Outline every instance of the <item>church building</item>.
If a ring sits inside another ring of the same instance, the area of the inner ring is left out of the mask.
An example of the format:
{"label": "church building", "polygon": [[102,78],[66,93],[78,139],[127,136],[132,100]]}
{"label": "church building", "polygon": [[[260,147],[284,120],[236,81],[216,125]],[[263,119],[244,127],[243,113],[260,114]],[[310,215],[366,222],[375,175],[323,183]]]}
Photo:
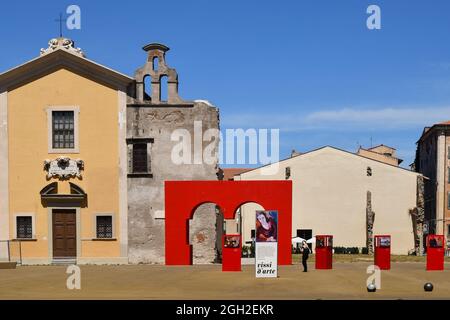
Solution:
{"label": "church building", "polygon": [[[184,101],[178,95],[178,76],[176,70],[166,64],[165,55],[169,48],[160,44],[150,44],[144,47],[147,57],[144,65],[137,69],[133,77],[120,73],[86,58],[84,52],[75,46],[72,40],[63,37],[50,40],[48,49],[42,49],[38,57],[0,75],[0,260],[20,260],[22,264],[87,263],[101,264],[164,263],[164,180],[217,180],[217,163],[175,164],[170,157],[175,143],[171,138],[173,130],[181,129],[193,134],[195,124],[200,123],[200,130],[219,129],[219,110],[206,101]],[[213,208],[205,207],[197,213],[201,219],[193,219],[191,240],[201,239],[197,249],[197,262],[212,262],[215,258],[216,228],[216,215]],[[167,98],[161,97],[162,85],[167,85]],[[216,138],[214,145],[219,146]]]}

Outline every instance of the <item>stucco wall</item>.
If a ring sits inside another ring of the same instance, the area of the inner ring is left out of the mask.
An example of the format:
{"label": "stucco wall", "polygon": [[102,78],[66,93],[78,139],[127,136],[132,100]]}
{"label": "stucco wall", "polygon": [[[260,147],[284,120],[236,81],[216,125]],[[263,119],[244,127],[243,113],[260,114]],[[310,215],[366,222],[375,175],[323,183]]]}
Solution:
{"label": "stucco wall", "polygon": [[[43,165],[44,159],[54,159],[61,155],[83,159],[86,167],[82,173],[82,179],[71,179],[70,181],[80,186],[88,195],[88,207],[80,210],[81,232],[81,257],[120,257],[120,235],[118,231],[114,236],[118,241],[91,241],[95,236],[95,213],[110,213],[114,216],[115,230],[120,230],[119,208],[118,131],[118,95],[116,90],[95,82],[64,69],[61,69],[28,83],[8,93],[9,201],[11,239],[15,237],[14,222],[14,215],[18,213],[35,213],[37,242],[26,242],[22,244],[22,255],[26,258],[34,258],[43,261],[52,254],[49,250],[49,242],[53,241],[48,237],[49,225],[49,214],[47,208],[42,207],[39,191],[48,184],[56,180],[47,180]],[[79,154],[48,154],[48,134],[47,107],[75,106],[79,108]],[[70,193],[68,181],[59,181],[59,193]]]}
{"label": "stucco wall", "polygon": [[[320,234],[330,234],[334,236],[334,246],[353,246],[366,247],[366,195],[368,190],[372,192],[372,208],[375,213],[374,234],[392,234],[392,254],[407,254],[409,250],[414,248],[412,221],[408,211],[416,206],[416,173],[368,159],[346,152],[328,147],[280,162],[278,173],[270,176],[262,175],[260,169],[241,174],[240,179],[245,180],[285,180],[285,167],[290,167],[293,184],[293,221],[292,236],[296,236],[296,229],[313,229],[313,235]],[[255,228],[254,205],[247,205],[242,208],[243,212],[243,231],[244,241],[250,241],[251,230]],[[372,168],[372,176],[367,176],[367,167]],[[270,210],[277,208],[264,208]]]}

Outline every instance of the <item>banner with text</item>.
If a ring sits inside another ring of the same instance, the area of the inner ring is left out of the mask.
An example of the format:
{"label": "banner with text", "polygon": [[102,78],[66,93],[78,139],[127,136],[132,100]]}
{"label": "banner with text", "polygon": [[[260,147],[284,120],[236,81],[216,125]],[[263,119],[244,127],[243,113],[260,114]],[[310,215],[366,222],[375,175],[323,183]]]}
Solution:
{"label": "banner with text", "polygon": [[256,277],[277,277],[278,265],[278,223],[278,211],[256,211],[256,217],[255,262]]}

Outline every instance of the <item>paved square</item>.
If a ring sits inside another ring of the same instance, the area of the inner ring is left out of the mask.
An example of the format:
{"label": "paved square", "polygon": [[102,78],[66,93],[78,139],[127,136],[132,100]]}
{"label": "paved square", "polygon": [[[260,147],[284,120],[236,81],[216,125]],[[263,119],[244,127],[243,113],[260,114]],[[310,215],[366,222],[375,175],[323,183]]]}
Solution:
{"label": "paved square", "polygon": [[[81,266],[81,290],[67,290],[66,285],[67,275],[65,266],[26,266],[11,270],[0,270],[0,299],[203,299],[348,299],[450,299],[450,272],[447,264],[447,270],[442,272],[426,272],[424,262],[393,262],[391,271],[382,271],[381,289],[375,293],[368,293],[365,286],[367,277],[366,270],[370,262],[339,262],[334,264],[334,270],[314,270],[312,262],[310,272],[303,273],[299,265],[279,267],[279,279],[256,279],[254,275],[254,266],[243,266],[243,272],[223,273],[220,265],[169,267],[158,265],[101,266]],[[427,282],[433,282],[435,290],[430,293],[424,292],[423,285]]]}

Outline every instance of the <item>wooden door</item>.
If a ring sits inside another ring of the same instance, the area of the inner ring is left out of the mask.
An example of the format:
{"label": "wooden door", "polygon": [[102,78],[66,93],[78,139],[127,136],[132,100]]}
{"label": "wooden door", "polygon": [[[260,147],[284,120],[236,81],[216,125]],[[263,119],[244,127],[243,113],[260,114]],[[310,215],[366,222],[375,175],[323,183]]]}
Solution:
{"label": "wooden door", "polygon": [[53,209],[53,258],[61,258],[76,257],[76,209]]}

